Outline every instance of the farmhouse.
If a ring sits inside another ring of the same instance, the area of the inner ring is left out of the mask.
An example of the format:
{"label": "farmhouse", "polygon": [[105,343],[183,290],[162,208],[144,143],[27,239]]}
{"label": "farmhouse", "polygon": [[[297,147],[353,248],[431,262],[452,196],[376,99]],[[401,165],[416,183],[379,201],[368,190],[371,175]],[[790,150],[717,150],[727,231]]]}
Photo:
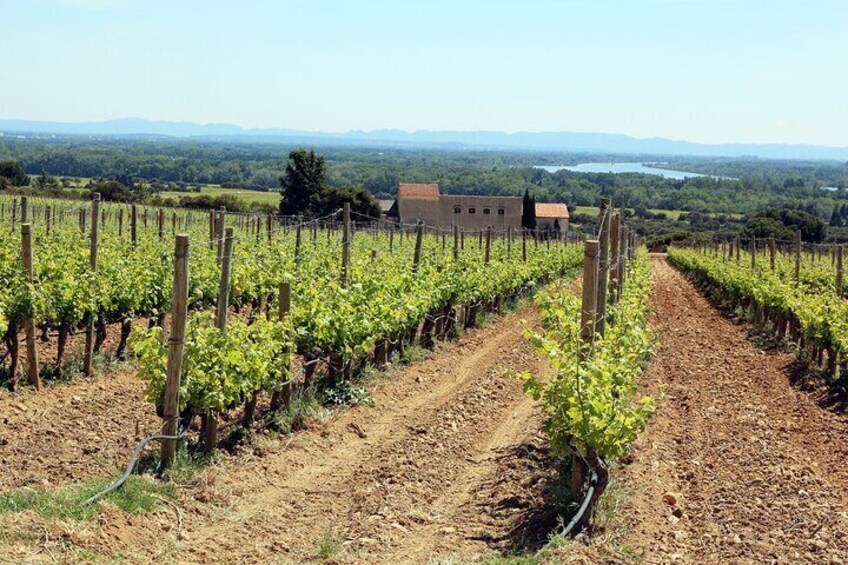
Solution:
{"label": "farmhouse", "polygon": [[537,223],[537,228],[543,231],[553,230],[557,230],[565,232],[568,228],[570,216],[567,206],[563,203],[535,203],[535,212]]}
{"label": "farmhouse", "polygon": [[[504,228],[520,229],[524,201],[521,197],[473,195],[441,195],[438,184],[400,183],[398,191],[398,197],[388,216],[393,217],[405,224],[421,221],[430,226],[449,228],[455,225],[465,229]],[[553,204],[554,208],[545,209],[545,214],[550,214],[549,229],[553,229],[556,222],[561,231],[566,231],[568,226],[568,212],[565,204]],[[540,225],[539,229],[546,229]]]}

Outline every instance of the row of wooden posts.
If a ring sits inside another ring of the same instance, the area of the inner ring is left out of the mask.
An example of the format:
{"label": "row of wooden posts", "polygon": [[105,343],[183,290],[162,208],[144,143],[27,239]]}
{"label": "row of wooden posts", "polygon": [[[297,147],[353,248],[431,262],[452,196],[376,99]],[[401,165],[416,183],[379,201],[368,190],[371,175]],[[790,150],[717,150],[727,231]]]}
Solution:
{"label": "row of wooden posts", "polygon": [[[609,307],[619,300],[624,290],[628,265],[634,259],[639,240],[637,234],[624,224],[622,214],[614,210],[610,199],[601,199],[598,238],[584,241],[584,255],[582,289],[580,337],[581,341],[580,358],[582,363],[590,359],[596,336],[604,336],[608,322],[607,314]],[[597,480],[589,506],[593,508],[608,481],[608,474],[604,464],[593,450],[589,449],[585,458],[576,455],[572,456],[572,492],[580,492],[589,471],[588,464],[596,474]],[[587,524],[590,518],[587,511],[581,521],[581,525]]]}
{"label": "row of wooden posts", "polygon": [[[161,451],[162,464],[167,468],[173,461],[176,449],[179,417],[178,408],[184,337],[186,325],[187,307],[189,236],[179,233],[176,237],[174,256],[174,279],[170,334],[168,345],[167,376],[163,408],[163,422],[162,433],[167,439],[162,440]],[[221,267],[221,274],[216,313],[216,325],[220,331],[226,332],[233,243],[233,228],[224,226],[225,210],[210,213],[210,242],[218,241],[218,257]],[[351,255],[351,246],[353,235],[349,204],[345,203],[343,210],[341,252],[341,283],[344,287],[349,283]],[[417,272],[420,263],[425,225],[419,221],[415,229],[415,242],[412,271]],[[217,420],[213,416],[206,419],[204,427],[204,447],[210,451],[216,443]],[[282,283],[279,288],[279,314],[281,318],[289,314],[291,302],[291,286],[287,283]],[[288,402],[291,392],[291,382],[283,383],[272,399],[272,410]],[[480,233],[480,246],[485,240],[484,263],[489,264],[493,230],[490,228]],[[461,232],[456,226],[453,230],[453,254],[458,256],[462,242]],[[295,250],[295,263],[299,261],[300,255],[302,222],[296,225]],[[615,231],[613,253],[618,258],[619,232],[627,239],[627,231]],[[525,231],[522,235],[522,258],[527,261],[527,240]],[[623,276],[616,275],[615,280],[619,290],[623,282]],[[620,217],[616,215],[613,229],[618,230]],[[246,408],[251,412],[255,404],[255,396]],[[622,267],[614,272],[620,273],[625,260],[622,254],[621,263]],[[511,236],[508,240],[508,249],[512,241]],[[313,229],[313,238],[317,232]]]}
{"label": "row of wooden posts", "polygon": [[[79,228],[82,234],[87,235],[90,243],[90,266],[93,271],[97,270],[100,230],[110,216],[102,206],[99,193],[93,193],[89,209],[79,208]],[[19,200],[13,199],[11,209],[14,226],[20,213],[24,270],[32,281],[32,257],[33,217],[37,209],[25,195]],[[224,222],[228,215],[225,207],[209,213],[209,247],[217,246],[218,264],[222,263],[225,243]],[[350,249],[355,223],[351,222],[349,204],[344,204],[342,228],[342,284],[347,284],[349,273]],[[259,240],[263,222],[267,239],[271,241],[276,221],[272,215],[267,215],[264,222],[260,216],[235,215],[237,224]],[[30,341],[35,335],[34,320],[24,322],[27,346],[28,380],[35,387],[40,388],[39,366],[37,354]],[[139,224],[146,228],[148,224],[148,210],[134,204],[129,207],[129,233],[133,245],[137,244]],[[89,377],[92,373],[95,319],[91,315],[85,324],[84,374]],[[43,205],[46,234],[50,234],[52,224],[63,220],[65,209],[54,205]],[[527,261],[527,240],[529,235],[537,248],[540,244],[551,245],[551,239],[543,239],[538,231],[520,230],[522,260]],[[477,231],[478,249],[482,249],[485,241],[484,261],[488,264],[494,231],[491,227]],[[318,237],[318,221],[295,223],[296,237],[295,260],[299,261],[301,253],[301,229],[311,223],[313,241]],[[427,227],[419,222],[414,228],[416,238],[413,270],[417,271],[421,256],[422,238]],[[453,252],[455,259],[465,247],[466,232],[455,226],[453,230]],[[409,237],[410,229],[389,224],[381,226],[389,232],[389,251],[393,252],[395,232],[401,237]],[[172,231],[191,224],[193,217],[190,212],[182,216],[174,212],[171,219]],[[165,212],[159,208],[156,213],[158,237],[164,238]],[[124,234],[124,208],[119,208],[116,215],[119,237]],[[504,232],[508,256],[511,255],[514,232],[511,228]],[[327,237],[331,237],[334,222],[327,224]],[[446,233],[441,229],[442,247],[446,247]],[[361,228],[377,231],[378,224]],[[1,204],[0,215],[5,216],[5,203]]]}
{"label": "row of wooden posts", "polygon": [[[825,256],[829,255],[836,272],[835,279],[835,284],[838,295],[842,296],[843,292],[844,270],[844,247],[841,243],[833,245],[816,245],[810,255],[812,263],[821,260]],[[742,247],[741,241],[739,237],[729,242],[711,242],[695,241],[684,244],[685,246],[711,252],[728,260],[741,261]],[[785,253],[792,253],[794,260],[794,279],[796,283],[800,283],[800,271],[804,253],[801,231],[797,230],[794,244],[782,246]],[[778,243],[774,237],[769,237],[761,240],[768,255],[769,267],[771,271],[776,271],[776,259],[778,252]],[[753,272],[757,267],[757,239],[751,239],[748,243],[747,253],[750,259],[750,267]]]}

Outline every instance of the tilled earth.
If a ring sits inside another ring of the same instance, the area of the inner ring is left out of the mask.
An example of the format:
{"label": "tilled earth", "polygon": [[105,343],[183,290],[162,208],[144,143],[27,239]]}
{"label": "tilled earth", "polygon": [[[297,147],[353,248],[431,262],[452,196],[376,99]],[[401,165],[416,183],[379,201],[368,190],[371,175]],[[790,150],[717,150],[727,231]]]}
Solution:
{"label": "tilled earth", "polygon": [[[0,516],[0,563],[75,562],[91,559],[137,563],[464,563],[497,555],[530,552],[542,545],[558,519],[545,495],[556,473],[540,429],[543,415],[510,373],[527,370],[544,378],[549,368],[523,337],[524,326],[537,327],[539,318],[532,305],[452,342],[441,344],[425,360],[393,371],[372,388],[376,404],[335,412],[330,420],[285,438],[259,435],[239,451],[200,471],[190,483],[181,485],[177,498],[141,515],[125,514],[106,502],[95,522],[47,521],[30,512]],[[790,381],[796,367],[791,354],[757,348],[743,327],[720,314],[690,281],[659,256],[653,258],[652,321],[661,343],[643,381],[642,390],[659,398],[657,411],[629,459],[614,470],[614,484],[605,504],[614,508],[591,537],[544,555],[544,563],[845,563],[848,559],[848,421],[842,413],[821,408],[822,394],[800,390]],[[0,492],[32,483],[53,485],[90,478],[121,461],[135,439],[135,419],[143,433],[158,424],[154,413],[140,400],[141,384],[128,372],[0,399],[6,442],[0,444]]]}
{"label": "tilled earth", "polygon": [[652,258],[654,323],[662,343],[645,377],[645,387],[655,393],[664,392],[665,397],[638,444],[633,463],[621,470],[621,480],[632,494],[629,520],[632,527],[624,545],[645,555],[644,563],[845,563],[848,559],[848,422],[844,416],[820,408],[812,396],[793,387],[789,378],[793,355],[761,350],[751,342],[744,327],[722,316],[686,277],[671,267],[663,257]]}
{"label": "tilled earth", "polygon": [[[335,413],[329,421],[284,439],[259,436],[238,454],[202,471],[195,481],[181,489],[177,500],[143,515],[128,515],[106,504],[98,522],[47,522],[30,513],[4,517],[0,525],[18,533],[4,546],[0,543],[0,561],[50,561],[53,556],[73,561],[81,552],[106,558],[120,556],[129,562],[206,563],[295,563],[328,560],[340,563],[422,563],[437,554],[468,559],[538,547],[555,521],[540,493],[552,473],[544,440],[539,434],[541,415],[535,403],[525,395],[514,373],[527,370],[543,377],[549,367],[524,338],[524,327],[535,327],[539,319],[532,305],[450,343],[439,344],[429,357],[406,368],[395,369],[375,387],[375,407],[361,406]],[[83,397],[91,403],[136,397],[141,390],[129,380],[113,379],[61,389],[61,400],[51,404],[42,391],[16,401],[31,407],[17,421],[34,412],[30,424],[40,432],[26,435],[39,458],[51,448],[39,443]],[[25,473],[22,454],[27,444],[21,439],[9,460]],[[111,400],[98,391],[127,387]],[[36,415],[51,415],[56,421],[48,425]],[[49,466],[39,462],[40,473],[48,475]],[[544,524],[546,529],[525,527],[529,523]],[[68,476],[87,477],[88,469]],[[20,479],[8,478],[6,484],[20,484]],[[31,540],[24,532],[39,532]],[[89,421],[76,415],[78,425]]]}

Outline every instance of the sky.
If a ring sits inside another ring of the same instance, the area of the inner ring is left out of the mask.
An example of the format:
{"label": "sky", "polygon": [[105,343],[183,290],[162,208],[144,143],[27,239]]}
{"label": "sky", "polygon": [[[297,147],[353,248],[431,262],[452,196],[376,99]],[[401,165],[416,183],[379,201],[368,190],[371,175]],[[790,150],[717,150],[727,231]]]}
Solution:
{"label": "sky", "polygon": [[124,117],[328,131],[396,129],[602,132],[706,142],[789,143],[848,146],[848,0],[420,0],[239,0],[0,0],[3,35],[0,81],[0,118],[63,121],[90,121]]}

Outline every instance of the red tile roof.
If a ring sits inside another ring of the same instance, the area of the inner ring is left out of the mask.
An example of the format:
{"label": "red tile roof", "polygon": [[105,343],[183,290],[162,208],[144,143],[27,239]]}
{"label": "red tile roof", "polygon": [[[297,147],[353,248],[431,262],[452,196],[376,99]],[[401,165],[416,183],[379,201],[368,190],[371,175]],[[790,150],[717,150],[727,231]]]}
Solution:
{"label": "red tile roof", "polygon": [[569,219],[570,215],[566,204],[560,203],[535,203],[535,214],[537,218],[548,218]]}
{"label": "red tile roof", "polygon": [[438,184],[406,183],[399,183],[398,196],[400,198],[423,199],[431,200],[432,199],[438,199],[440,194]]}

